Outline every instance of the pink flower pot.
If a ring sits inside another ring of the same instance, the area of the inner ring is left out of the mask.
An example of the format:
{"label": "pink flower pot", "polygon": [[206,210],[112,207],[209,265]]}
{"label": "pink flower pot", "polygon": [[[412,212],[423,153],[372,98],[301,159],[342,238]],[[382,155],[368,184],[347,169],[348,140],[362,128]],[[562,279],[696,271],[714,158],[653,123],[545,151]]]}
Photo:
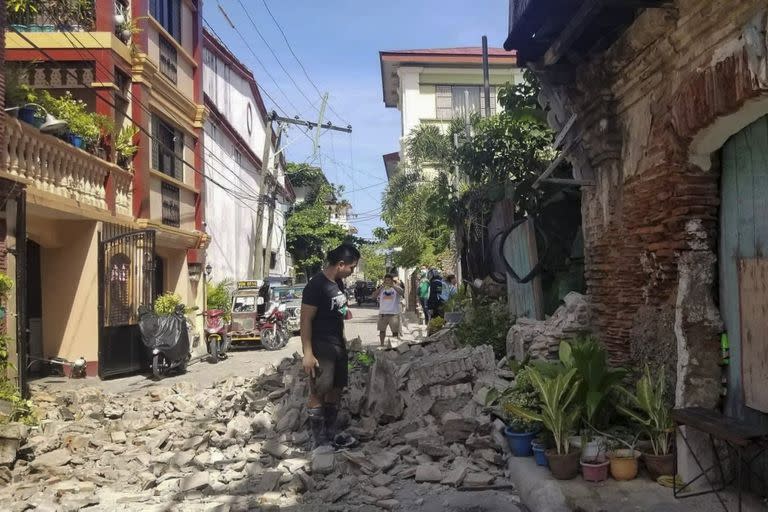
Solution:
{"label": "pink flower pot", "polygon": [[599,457],[595,459],[581,460],[582,475],[585,481],[594,482],[599,482],[607,480],[610,462],[603,457]]}

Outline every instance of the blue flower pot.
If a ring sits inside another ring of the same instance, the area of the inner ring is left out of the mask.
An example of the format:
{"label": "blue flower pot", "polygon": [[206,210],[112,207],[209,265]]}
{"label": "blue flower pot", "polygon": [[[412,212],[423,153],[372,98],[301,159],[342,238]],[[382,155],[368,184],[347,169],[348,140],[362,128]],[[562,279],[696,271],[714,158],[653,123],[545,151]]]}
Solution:
{"label": "blue flower pot", "polygon": [[70,144],[78,148],[82,148],[82,138],[81,136],[70,133],[69,135],[68,133],[68,140]]}
{"label": "blue flower pot", "polygon": [[545,448],[542,444],[533,443],[532,448],[535,460],[537,465],[541,466],[546,467],[548,466],[548,462],[547,458],[545,454]]}
{"label": "blue flower pot", "polygon": [[24,122],[32,125],[39,126],[38,122],[41,120],[36,115],[36,109],[29,107],[21,107],[18,111],[18,119]]}
{"label": "blue flower pot", "polygon": [[533,455],[532,442],[537,433],[535,432],[516,432],[507,427],[504,432],[513,455],[517,457],[529,457]]}
{"label": "blue flower pot", "polygon": [[14,29],[20,32],[27,32],[28,26],[23,24],[11,24],[10,26]]}

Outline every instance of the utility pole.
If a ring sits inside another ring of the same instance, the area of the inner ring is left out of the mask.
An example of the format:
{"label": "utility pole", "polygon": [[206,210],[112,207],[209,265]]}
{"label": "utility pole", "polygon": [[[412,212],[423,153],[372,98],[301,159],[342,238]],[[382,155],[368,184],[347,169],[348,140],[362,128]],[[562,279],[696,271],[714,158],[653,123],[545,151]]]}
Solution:
{"label": "utility pole", "polygon": [[483,68],[484,90],[485,115],[482,117],[490,117],[491,107],[490,89],[489,70],[488,43],[487,36],[483,35],[482,38],[482,62]]}
{"label": "utility pole", "polygon": [[[257,212],[256,245],[254,276],[266,278],[269,274],[270,266],[266,261],[271,261],[271,244],[278,183],[278,175],[272,176],[272,170],[276,168],[273,163],[281,151],[280,144],[282,132],[286,124],[293,124],[313,128],[317,127],[319,136],[319,128],[351,133],[353,128],[349,125],[345,127],[334,126],[330,121],[322,125],[322,113],[319,122],[306,121],[299,118],[288,118],[278,116],[274,110],[265,123],[266,138],[263,152],[260,194]],[[266,241],[262,244],[262,238],[264,215],[264,205],[269,201],[270,207],[268,217]],[[274,120],[278,122],[275,153],[271,155],[272,141],[272,124]],[[317,148],[317,138],[313,142]],[[273,180],[267,180],[269,176]]]}

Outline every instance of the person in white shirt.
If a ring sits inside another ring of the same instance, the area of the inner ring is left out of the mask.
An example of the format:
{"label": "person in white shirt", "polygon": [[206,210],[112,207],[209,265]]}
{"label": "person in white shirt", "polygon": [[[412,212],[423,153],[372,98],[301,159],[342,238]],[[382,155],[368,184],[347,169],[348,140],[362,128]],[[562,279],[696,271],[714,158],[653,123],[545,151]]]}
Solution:
{"label": "person in white shirt", "polygon": [[377,326],[380,336],[380,344],[383,346],[385,342],[387,326],[389,327],[393,336],[400,337],[400,322],[401,300],[404,296],[404,292],[403,288],[395,284],[392,275],[388,274],[384,277],[383,284],[373,293],[374,297],[378,297],[379,301],[379,316]]}

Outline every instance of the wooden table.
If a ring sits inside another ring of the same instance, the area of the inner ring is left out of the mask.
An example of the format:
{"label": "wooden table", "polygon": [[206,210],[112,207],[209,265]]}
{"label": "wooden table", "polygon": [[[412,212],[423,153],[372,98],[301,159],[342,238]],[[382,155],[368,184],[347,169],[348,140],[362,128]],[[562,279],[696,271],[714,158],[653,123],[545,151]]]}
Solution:
{"label": "wooden table", "polygon": [[[705,494],[714,493],[726,512],[728,508],[720,493],[730,484],[736,481],[738,489],[738,511],[742,511],[742,467],[746,464],[750,472],[752,462],[767,450],[768,429],[745,424],[737,419],[725,416],[716,411],[697,407],[673,409],[672,414],[677,430],[701,471],[702,472],[678,488],[677,481],[677,443],[675,446],[673,492],[675,497],[680,499]],[[696,453],[690,445],[688,439],[680,427],[684,427],[701,432],[709,437],[715,463],[705,469]],[[726,482],[722,461],[715,444],[716,440],[724,443],[735,451],[737,459],[737,475]],[[710,490],[683,493],[685,489],[702,477],[709,483]],[[720,480],[719,487],[707,474],[714,468],[718,469]],[[757,447],[757,453],[747,460],[744,452],[751,447]]]}

